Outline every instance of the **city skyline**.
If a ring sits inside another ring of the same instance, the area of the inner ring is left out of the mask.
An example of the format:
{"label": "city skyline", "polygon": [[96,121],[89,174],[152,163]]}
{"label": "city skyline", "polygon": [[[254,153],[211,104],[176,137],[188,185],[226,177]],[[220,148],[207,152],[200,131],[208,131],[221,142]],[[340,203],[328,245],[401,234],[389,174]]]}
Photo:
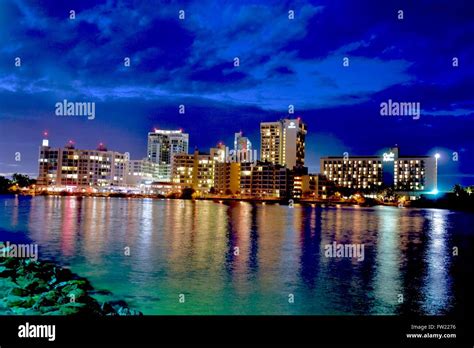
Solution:
{"label": "city skyline", "polygon": [[[427,156],[400,154],[398,145],[384,149],[383,154],[359,156],[350,156],[347,152],[340,156],[321,156],[321,172],[311,174],[304,162],[306,153],[305,138],[309,132],[302,118],[282,119],[272,122],[261,122],[260,127],[260,160],[242,130],[235,134],[234,148],[230,153],[228,147],[221,142],[207,152],[196,149],[189,154],[189,134],[181,130],[155,130],[148,132],[147,157],[140,159],[132,159],[129,152],[116,152],[101,142],[96,150],[76,149],[71,139],[62,149],[49,146],[48,132],[44,132],[44,137],[39,153],[39,165],[38,186],[40,190],[96,192],[135,192],[166,195],[182,194],[184,189],[191,189],[199,195],[232,195],[236,197],[299,198],[303,197],[327,198],[326,186],[360,190],[373,195],[389,186],[410,199],[417,199],[422,194],[439,194],[438,163],[441,155]],[[239,142],[239,138],[245,142],[245,149]]]}
{"label": "city skyline", "polygon": [[[179,18],[180,6],[176,3],[155,7],[151,4],[140,4],[132,9],[127,1],[117,8],[107,1],[87,5],[78,1],[61,4],[39,6],[30,1],[5,1],[0,5],[3,30],[1,34],[0,58],[0,123],[0,174],[35,173],[37,165],[35,152],[39,131],[47,128],[62,143],[70,138],[77,139],[86,148],[95,147],[100,140],[118,151],[129,151],[132,158],[145,158],[143,134],[155,127],[166,129],[183,128],[192,135],[189,147],[209,148],[219,141],[232,145],[234,131],[252,129],[245,134],[254,145],[258,144],[258,124],[287,116],[291,105],[311,131],[306,140],[308,164],[311,172],[319,172],[320,154],[374,154],[382,147],[397,144],[407,152],[431,155],[440,152],[440,190],[450,190],[455,183],[469,185],[474,183],[474,164],[469,160],[474,143],[469,131],[474,127],[471,90],[474,70],[467,64],[474,56],[467,29],[473,26],[458,4],[444,1],[435,9],[416,3],[403,4],[404,18],[399,20],[397,4],[383,3],[340,4],[331,1],[297,2],[279,5],[227,3],[217,15],[212,10],[214,2],[190,2],[183,6],[186,13],[184,21]],[[54,106],[65,99],[75,102],[95,103],[94,118],[58,116]],[[390,101],[420,103],[420,119],[403,116],[381,116],[380,104]],[[70,19],[70,10],[75,10],[75,19]],[[15,153],[21,153],[21,161],[16,160]],[[292,9],[295,15],[293,19],[288,18]],[[142,26],[135,21],[142,17]]]}
{"label": "city skyline", "polygon": [[[175,152],[186,154],[192,156],[193,152],[189,150],[188,145],[190,135],[181,128],[177,130],[173,129],[159,129],[155,128],[148,133],[148,139],[146,149],[146,156],[140,157],[132,158],[128,150],[120,151],[114,149],[108,148],[106,143],[102,142],[98,142],[97,147],[89,148],[82,147],[76,148],[75,146],[77,142],[73,139],[69,139],[64,146],[54,146],[51,148],[73,148],[82,151],[106,151],[126,154],[131,167],[133,169],[134,163],[143,161],[158,164],[157,160],[151,158],[151,152],[150,147],[152,146],[150,142],[154,135],[162,135],[183,137],[186,142],[184,147],[187,151]],[[308,133],[306,125],[300,117],[295,118],[297,119],[283,118],[277,121],[271,122],[265,122],[260,125],[260,142],[255,143],[261,143],[265,137],[263,133],[265,127],[281,124],[283,126],[294,125],[292,121],[296,121],[302,128],[304,133],[302,143],[303,143],[302,156],[303,164],[307,149],[304,143],[304,138]],[[381,151],[392,150],[390,146],[380,147],[379,152],[371,154],[356,154],[351,156],[347,153],[341,154],[319,154],[320,163],[325,159],[332,158],[341,159],[345,158],[347,160],[354,158],[376,158],[380,157]],[[283,164],[285,161],[279,158],[262,158],[262,153],[260,148],[254,150],[259,156],[252,159],[253,162],[260,161],[276,164]],[[212,158],[212,151],[218,148],[226,148],[226,154],[229,147],[220,140],[216,145],[208,149],[203,149],[196,146],[194,151],[199,151],[200,154],[211,154]],[[50,133],[44,130],[43,135],[42,146],[49,146]],[[171,175],[165,178],[161,173],[163,169],[159,169],[159,173],[157,181],[171,181]],[[316,172],[309,170],[313,175],[324,174],[324,170],[321,166],[321,171]],[[171,172],[172,155],[168,160],[169,171]],[[309,169],[315,167],[310,164],[306,164],[302,165]],[[437,162],[440,157],[439,152],[430,157],[436,157]],[[240,137],[246,134],[241,129],[237,134],[240,133]],[[285,165],[290,169],[294,166]],[[397,147],[397,158],[398,156],[398,145],[394,145]],[[429,158],[430,156],[426,155],[421,157]],[[283,148],[281,151],[285,152],[288,151]],[[442,188],[442,181],[438,186]],[[226,157],[225,162],[228,162]],[[250,152],[251,150],[244,150]],[[405,153],[402,154],[407,157]],[[237,150],[235,147],[233,150]]]}

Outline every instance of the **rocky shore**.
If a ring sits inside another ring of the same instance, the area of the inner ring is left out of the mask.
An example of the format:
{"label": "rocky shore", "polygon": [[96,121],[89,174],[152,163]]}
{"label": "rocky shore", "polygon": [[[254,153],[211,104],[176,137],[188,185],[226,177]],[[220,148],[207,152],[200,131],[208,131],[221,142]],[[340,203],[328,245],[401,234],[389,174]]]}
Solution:
{"label": "rocky shore", "polygon": [[60,267],[50,262],[37,261],[30,259],[0,257],[0,314],[7,315],[78,315],[111,316],[143,315],[138,311],[130,309],[124,301],[112,301],[100,303],[91,296],[99,291],[95,291],[87,280],[74,274],[68,269]]}

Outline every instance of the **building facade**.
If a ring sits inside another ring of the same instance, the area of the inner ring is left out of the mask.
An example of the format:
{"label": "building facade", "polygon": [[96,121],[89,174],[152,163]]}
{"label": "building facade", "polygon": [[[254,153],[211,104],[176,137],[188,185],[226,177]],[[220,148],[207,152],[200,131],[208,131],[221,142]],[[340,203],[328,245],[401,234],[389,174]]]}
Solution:
{"label": "building facade", "polygon": [[172,173],[172,159],[175,154],[188,153],[189,139],[189,134],[185,133],[181,130],[163,130],[155,129],[154,131],[148,133],[147,159],[152,162],[158,164],[157,180],[165,182],[171,181]]}
{"label": "building facade", "polygon": [[305,139],[307,132],[307,128],[300,118],[295,119],[285,119],[275,122],[261,122],[260,127],[261,142],[260,150],[261,152],[260,157],[262,161],[281,165],[291,169],[296,166],[304,166],[305,152]]}
{"label": "building facade", "polygon": [[76,149],[73,143],[69,142],[64,148],[53,148],[49,146],[49,141],[45,138],[39,150],[39,173],[36,184],[40,187],[50,186],[59,189],[67,189],[71,190],[91,188],[120,187],[126,185],[127,169],[127,164],[129,159],[127,154],[107,150],[102,144],[95,150],[84,150]]}
{"label": "building facade", "polygon": [[206,194],[211,192],[214,187],[214,178],[215,164],[222,156],[219,149],[211,149],[211,154],[206,153],[202,153],[197,150],[195,150],[193,154],[183,154],[183,153],[173,156],[172,169],[173,167],[172,178],[172,182],[179,187],[181,190],[185,188],[191,188],[201,194]]}
{"label": "building facade", "polygon": [[348,157],[322,157],[320,161],[322,173],[337,186],[372,191],[377,191],[377,189],[385,186],[392,187],[397,191],[412,196],[418,196],[423,193],[431,193],[437,190],[437,162],[435,157],[427,156],[399,156],[399,147],[392,147],[378,156]]}
{"label": "building facade", "polygon": [[227,162],[219,163],[219,162],[215,164],[214,181],[214,186],[216,194],[229,195],[234,195],[240,193],[240,168],[241,164],[237,162]]}
{"label": "building facade", "polygon": [[329,180],[334,182],[337,186],[358,189],[373,189],[375,190],[383,185],[383,176],[382,159],[375,156],[358,156],[349,158],[333,156],[331,157],[325,157],[321,158],[321,168],[322,172]]}
{"label": "building facade", "polygon": [[182,189],[187,188],[193,188],[193,183],[194,161],[194,154],[180,153],[173,156],[172,163],[172,182]]}
{"label": "building facade", "polygon": [[326,199],[329,197],[330,191],[329,189],[331,185],[327,180],[325,176],[321,174],[308,174],[302,176],[301,181],[301,192],[302,190],[301,198],[306,199]]}
{"label": "building facade", "polygon": [[240,192],[243,197],[245,197],[284,199],[291,198],[292,191],[293,189],[291,171],[287,168],[278,164],[274,164],[269,162],[262,162],[260,161],[255,164],[251,163],[241,163],[240,182]]}
{"label": "building facade", "polygon": [[127,174],[126,183],[133,186],[138,185],[148,185],[153,182],[158,180],[159,174],[159,165],[146,159],[140,160],[129,160],[127,167]]}

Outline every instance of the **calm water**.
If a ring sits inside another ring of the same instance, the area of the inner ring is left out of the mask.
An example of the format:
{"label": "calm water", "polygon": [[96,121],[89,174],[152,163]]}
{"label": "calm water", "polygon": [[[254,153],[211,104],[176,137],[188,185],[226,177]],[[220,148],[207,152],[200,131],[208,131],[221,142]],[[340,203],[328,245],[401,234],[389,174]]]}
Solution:
{"label": "calm water", "polygon": [[[402,209],[390,207],[326,207],[265,205],[236,202],[227,204],[207,201],[183,201],[167,200],[113,198],[38,197],[0,196],[0,240],[29,240],[39,244],[41,258],[55,260],[88,278],[96,288],[111,290],[116,298],[124,299],[146,314],[398,314],[402,313],[443,314],[457,311],[461,292],[459,285],[463,265],[451,257],[453,246],[463,245],[472,235],[473,214],[434,209]],[[356,243],[365,245],[365,258],[362,262],[349,258],[329,258],[324,256],[324,245],[333,243]],[[179,303],[179,294],[185,294],[185,303]],[[130,256],[123,255],[126,247],[130,247]],[[289,294],[294,294],[294,303],[289,303]],[[398,303],[399,294],[403,294],[403,303]],[[239,255],[235,255],[235,247],[239,247]]]}

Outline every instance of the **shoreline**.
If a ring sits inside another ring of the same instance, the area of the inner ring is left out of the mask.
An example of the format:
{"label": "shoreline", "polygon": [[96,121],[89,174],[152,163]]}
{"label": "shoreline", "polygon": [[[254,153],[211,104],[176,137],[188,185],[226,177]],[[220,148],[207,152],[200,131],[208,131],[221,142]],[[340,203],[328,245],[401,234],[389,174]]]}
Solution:
{"label": "shoreline", "polygon": [[108,290],[95,290],[88,280],[72,272],[68,268],[60,267],[54,262],[13,257],[0,257],[0,315],[74,315],[99,316],[135,316],[144,314],[136,310],[131,309],[125,301],[106,301],[101,303],[92,296],[104,293],[111,294]]}
{"label": "shoreline", "polygon": [[[17,195],[35,197],[70,197],[89,198],[93,197],[102,198],[150,199],[159,200],[203,200],[212,201],[220,203],[227,202],[244,202],[258,204],[271,204],[288,205],[293,204],[317,206],[350,206],[369,207],[380,206],[399,207],[399,203],[395,202],[382,202],[372,199],[362,203],[352,200],[307,199],[290,199],[243,197],[231,197],[213,196],[189,198],[175,197],[167,197],[153,194],[121,194],[97,193],[93,194],[75,193],[62,194],[58,193],[37,194],[31,193],[17,192],[19,193],[4,193],[0,195],[11,196]],[[400,208],[425,208],[444,209],[456,211],[474,212],[474,207],[468,206],[459,206],[462,204],[449,204],[442,201],[421,199],[423,200],[407,201]]]}

